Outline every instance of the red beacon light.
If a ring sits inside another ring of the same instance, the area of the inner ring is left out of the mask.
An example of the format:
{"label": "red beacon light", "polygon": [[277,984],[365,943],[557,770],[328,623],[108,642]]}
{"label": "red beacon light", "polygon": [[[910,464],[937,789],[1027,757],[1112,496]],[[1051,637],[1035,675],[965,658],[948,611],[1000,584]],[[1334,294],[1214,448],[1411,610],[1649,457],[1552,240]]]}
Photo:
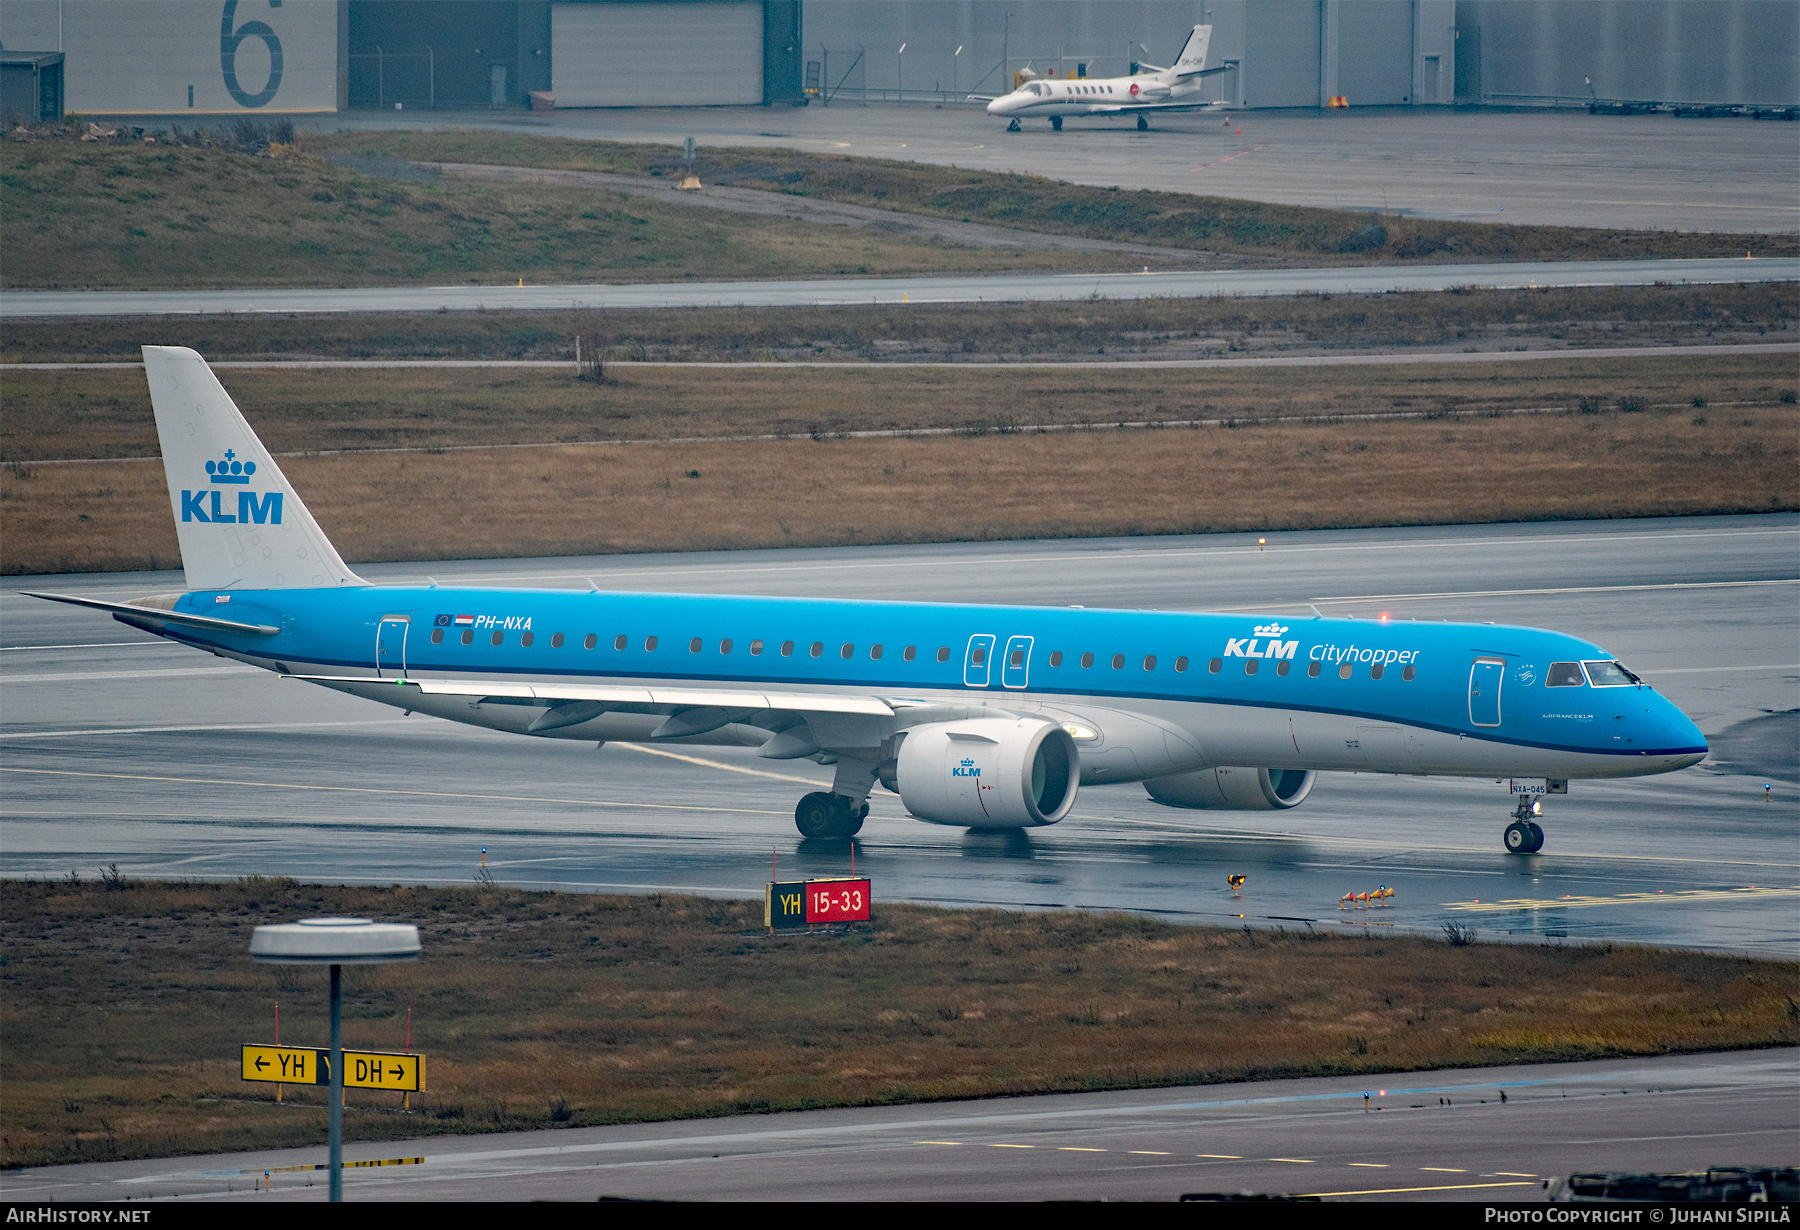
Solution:
{"label": "red beacon light", "polygon": [[1379,615],[1379,620],[1384,623],[1389,621],[1389,612],[1381,612]]}

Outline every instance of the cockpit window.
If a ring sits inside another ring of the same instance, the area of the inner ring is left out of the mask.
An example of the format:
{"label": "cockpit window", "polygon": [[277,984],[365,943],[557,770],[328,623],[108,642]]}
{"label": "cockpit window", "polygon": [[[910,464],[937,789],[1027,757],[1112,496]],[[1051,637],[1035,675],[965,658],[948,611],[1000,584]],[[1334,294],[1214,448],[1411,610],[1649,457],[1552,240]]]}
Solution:
{"label": "cockpit window", "polygon": [[1641,680],[1615,661],[1587,661],[1582,664],[1586,669],[1590,683],[1597,688],[1608,687],[1631,686],[1639,684]]}
{"label": "cockpit window", "polygon": [[1029,92],[1035,95],[1042,96],[1049,94],[1049,88],[1042,83],[1038,82],[1033,82],[1026,85],[1025,89]]}
{"label": "cockpit window", "polygon": [[1545,677],[1545,687],[1574,687],[1583,686],[1585,679],[1580,664],[1576,662],[1551,662]]}

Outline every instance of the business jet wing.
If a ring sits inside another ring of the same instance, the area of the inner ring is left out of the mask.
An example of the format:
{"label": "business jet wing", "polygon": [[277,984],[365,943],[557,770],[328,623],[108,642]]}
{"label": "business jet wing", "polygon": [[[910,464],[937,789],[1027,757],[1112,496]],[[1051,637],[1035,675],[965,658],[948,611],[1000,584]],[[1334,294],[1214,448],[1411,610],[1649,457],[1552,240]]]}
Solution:
{"label": "business jet wing", "polygon": [[1095,114],[1132,114],[1155,111],[1195,111],[1227,109],[1231,104],[1218,100],[1208,101],[1124,104],[1106,104],[1093,106],[1090,111]]}

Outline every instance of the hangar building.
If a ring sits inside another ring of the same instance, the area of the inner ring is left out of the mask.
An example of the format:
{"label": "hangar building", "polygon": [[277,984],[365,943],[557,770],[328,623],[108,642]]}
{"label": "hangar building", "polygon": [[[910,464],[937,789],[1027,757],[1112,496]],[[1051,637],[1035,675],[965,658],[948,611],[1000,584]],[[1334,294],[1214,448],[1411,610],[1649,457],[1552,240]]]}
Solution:
{"label": "hangar building", "polygon": [[352,0],[0,0],[0,47],[6,54],[6,107],[113,115],[290,114],[372,108],[506,108],[526,106],[532,92],[553,96],[557,107],[840,104],[1004,92],[1019,68],[1069,75],[1119,75],[1138,62],[1167,63],[1194,24],[1214,25],[1211,59],[1237,69],[1212,79],[1222,99],[1247,108],[1436,105],[1581,99],[1591,89],[1601,98],[1776,105],[1800,104],[1800,7],[1789,0],[1016,0]]}

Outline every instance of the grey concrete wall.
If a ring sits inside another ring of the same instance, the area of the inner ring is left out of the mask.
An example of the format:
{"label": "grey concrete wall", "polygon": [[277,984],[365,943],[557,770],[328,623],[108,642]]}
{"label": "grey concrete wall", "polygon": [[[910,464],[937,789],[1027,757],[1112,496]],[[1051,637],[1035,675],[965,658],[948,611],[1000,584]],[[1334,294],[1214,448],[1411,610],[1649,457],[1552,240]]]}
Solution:
{"label": "grey concrete wall", "polygon": [[1585,95],[1589,76],[1599,97],[1679,102],[1800,103],[1800,5],[1788,0],[1456,0],[1456,25],[1480,28],[1482,94]]}

